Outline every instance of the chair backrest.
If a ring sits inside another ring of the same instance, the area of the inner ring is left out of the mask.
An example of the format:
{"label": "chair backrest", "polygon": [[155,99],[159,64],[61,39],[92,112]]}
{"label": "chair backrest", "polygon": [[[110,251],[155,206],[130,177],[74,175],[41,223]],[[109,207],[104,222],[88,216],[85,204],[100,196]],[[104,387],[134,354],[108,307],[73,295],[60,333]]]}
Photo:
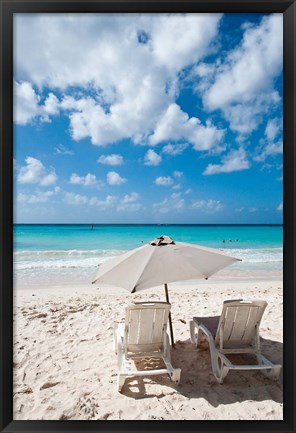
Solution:
{"label": "chair backrest", "polygon": [[132,357],[132,355],[149,354],[163,352],[164,346],[164,333],[166,333],[167,325],[171,304],[166,302],[140,302],[126,308],[125,325],[125,353],[126,357]]}
{"label": "chair backrest", "polygon": [[215,343],[219,345],[220,349],[249,347],[254,343],[264,311],[267,305],[267,301],[256,301],[232,300],[223,302],[223,307],[219,322],[215,339]]}

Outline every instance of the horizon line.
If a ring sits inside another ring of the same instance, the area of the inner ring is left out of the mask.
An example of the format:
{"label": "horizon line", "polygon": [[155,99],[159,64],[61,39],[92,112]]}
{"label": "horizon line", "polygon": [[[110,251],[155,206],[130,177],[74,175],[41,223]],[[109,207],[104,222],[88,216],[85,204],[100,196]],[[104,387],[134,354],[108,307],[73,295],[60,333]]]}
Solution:
{"label": "horizon line", "polygon": [[283,223],[13,223],[13,225],[75,225],[98,226],[132,226],[130,225],[139,226],[197,226],[283,226]]}

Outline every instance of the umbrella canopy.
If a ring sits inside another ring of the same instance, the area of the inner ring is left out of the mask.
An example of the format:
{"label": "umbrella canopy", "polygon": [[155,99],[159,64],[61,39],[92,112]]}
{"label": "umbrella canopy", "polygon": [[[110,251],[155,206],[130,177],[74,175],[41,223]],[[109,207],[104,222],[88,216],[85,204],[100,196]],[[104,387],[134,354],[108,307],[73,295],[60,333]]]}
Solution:
{"label": "umbrella canopy", "polygon": [[[168,236],[160,236],[147,244],[109,260],[101,265],[93,283],[113,285],[127,289],[132,293],[159,285],[164,284],[166,297],[166,301],[169,302],[167,283],[197,279],[207,279],[212,275],[227,266],[241,260],[226,255],[215,249],[205,247],[188,243],[176,242]],[[169,320],[171,340],[172,345],[174,348],[174,341],[171,314],[169,314]]]}
{"label": "umbrella canopy", "polygon": [[119,256],[109,260],[101,265],[93,283],[110,284],[127,289],[133,293],[145,289],[167,283],[204,278],[206,279],[220,270],[229,265],[240,260],[226,255],[215,249],[205,247],[188,243],[176,242],[168,236],[162,236],[155,239],[148,244],[132,250]]}

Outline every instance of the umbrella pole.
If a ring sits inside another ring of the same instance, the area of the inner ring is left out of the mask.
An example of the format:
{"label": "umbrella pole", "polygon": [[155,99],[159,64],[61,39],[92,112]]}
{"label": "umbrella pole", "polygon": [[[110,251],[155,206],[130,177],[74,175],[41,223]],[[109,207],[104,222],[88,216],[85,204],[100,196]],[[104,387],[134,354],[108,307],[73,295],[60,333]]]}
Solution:
{"label": "umbrella pole", "polygon": [[[169,311],[169,325],[170,329],[171,343],[173,348],[175,348],[173,332],[172,321],[171,317],[171,313]],[[168,288],[166,282],[164,285],[165,288],[166,302],[169,302]]]}

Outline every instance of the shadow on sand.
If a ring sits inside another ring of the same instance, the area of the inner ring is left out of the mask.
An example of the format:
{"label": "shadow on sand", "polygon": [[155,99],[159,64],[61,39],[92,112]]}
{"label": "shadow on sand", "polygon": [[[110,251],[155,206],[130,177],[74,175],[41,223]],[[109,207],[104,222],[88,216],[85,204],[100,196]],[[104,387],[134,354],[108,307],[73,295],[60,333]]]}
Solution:
{"label": "shadow on sand", "polygon": [[[182,369],[181,376],[181,382],[177,385],[172,383],[166,375],[145,377],[131,377],[126,380],[122,393],[126,396],[135,399],[140,399],[156,397],[161,398],[168,396],[171,393],[161,391],[156,394],[146,393],[146,383],[153,383],[172,388],[172,394],[177,392],[188,398],[204,398],[214,407],[221,405],[230,404],[249,400],[256,401],[272,400],[278,403],[283,403],[282,382],[282,371],[278,382],[273,381],[268,378],[260,371],[230,371],[222,385],[217,382],[212,373],[209,348],[207,341],[202,341],[199,348],[197,350],[189,340],[176,342],[176,348],[171,350],[172,363],[175,368],[179,367]],[[264,355],[274,363],[283,365],[283,343],[261,338],[261,350]],[[157,368],[162,366],[157,363],[140,363],[138,368]]]}

